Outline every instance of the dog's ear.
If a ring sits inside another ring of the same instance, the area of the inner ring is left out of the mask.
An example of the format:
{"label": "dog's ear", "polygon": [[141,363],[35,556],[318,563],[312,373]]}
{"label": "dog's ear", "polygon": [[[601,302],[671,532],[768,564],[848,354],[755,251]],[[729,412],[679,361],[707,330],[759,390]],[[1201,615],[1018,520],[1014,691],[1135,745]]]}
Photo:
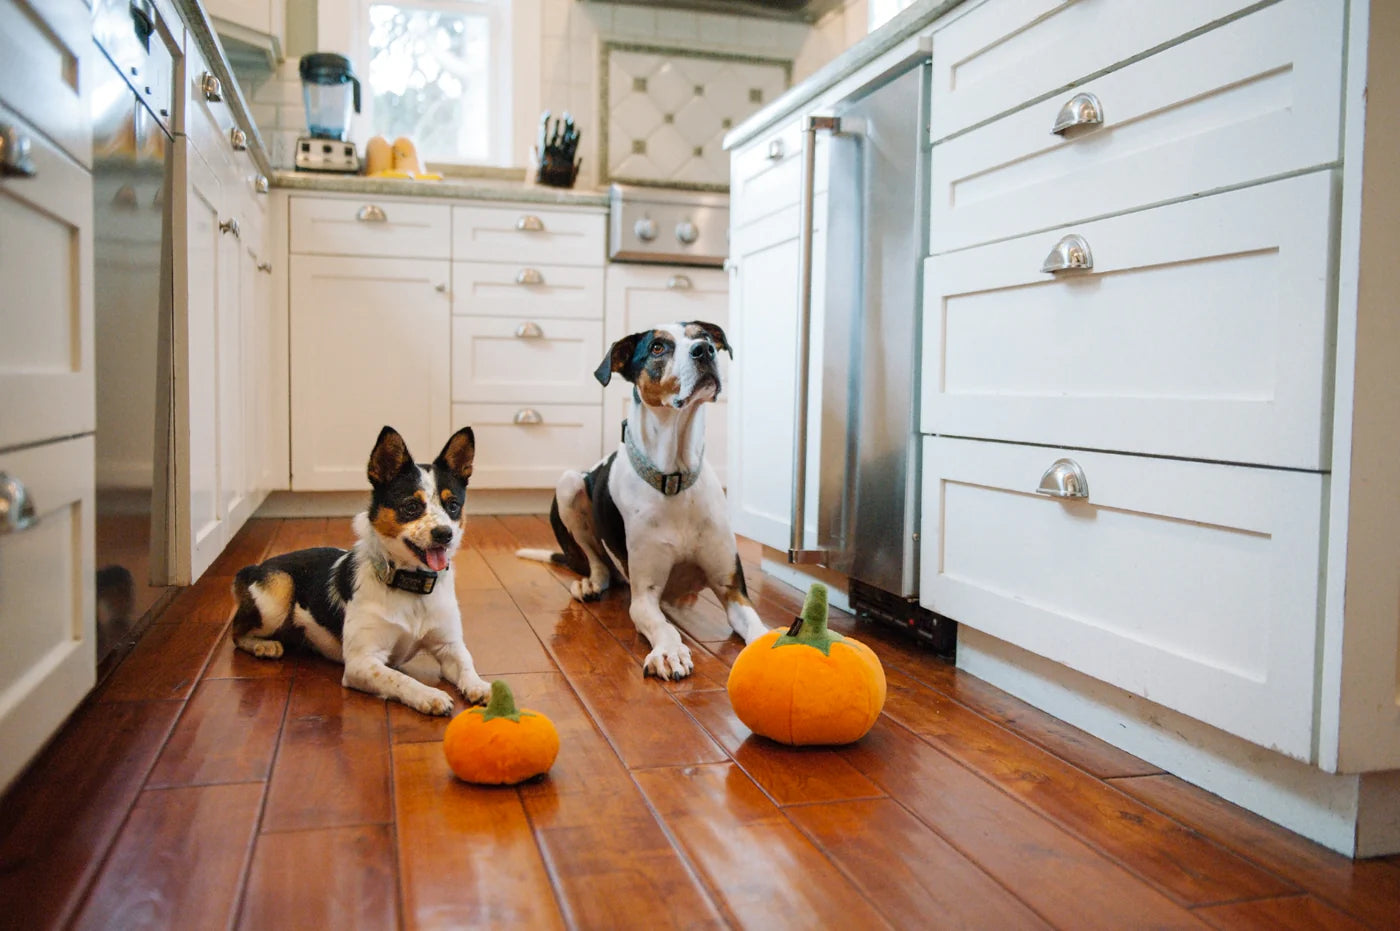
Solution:
{"label": "dog's ear", "polygon": [[602,385],[607,386],[613,373],[621,372],[626,380],[633,381],[636,375],[629,371],[639,342],[649,334],[636,332],[615,342],[607,355],[593,374]]}
{"label": "dog's ear", "polygon": [[718,349],[727,352],[732,360],[733,351],[722,328],[715,324],[702,321],[691,321],[684,324],[685,327],[693,326],[701,328]]}
{"label": "dog's ear", "polygon": [[391,427],[386,425],[382,429],[370,456],[367,470],[368,478],[373,485],[382,485],[387,483],[413,464],[412,458],[401,435]]}
{"label": "dog's ear", "polygon": [[465,483],[472,476],[475,448],[474,435],[470,426],[462,428],[451,436],[434,462],[434,465],[445,469]]}

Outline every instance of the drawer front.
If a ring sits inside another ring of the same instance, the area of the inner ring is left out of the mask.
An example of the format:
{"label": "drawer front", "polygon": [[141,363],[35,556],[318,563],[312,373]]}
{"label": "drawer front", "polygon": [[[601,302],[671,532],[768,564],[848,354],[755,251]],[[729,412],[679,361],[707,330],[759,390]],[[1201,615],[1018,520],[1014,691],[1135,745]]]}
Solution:
{"label": "drawer front", "polygon": [[[1286,0],[933,148],[930,253],[939,253],[1333,162],[1338,159],[1343,27],[1343,5],[1321,0]],[[1062,138],[1049,132],[1062,105],[1081,90],[1098,97],[1105,119],[1103,126]]]}
{"label": "drawer front", "polygon": [[478,448],[471,481],[471,488],[554,488],[565,471],[589,469],[601,458],[602,406],[598,404],[472,404],[453,404],[452,419],[453,430],[471,425]]}
{"label": "drawer front", "polygon": [[603,389],[593,376],[604,356],[600,323],[592,321],[556,320],[537,321],[521,317],[457,317],[453,319],[452,367],[452,398],[456,402],[561,403],[600,404]]}
{"label": "drawer front", "polygon": [[9,122],[30,135],[33,177],[0,177],[0,280],[9,294],[0,305],[0,325],[4,333],[0,355],[0,448],[91,431],[95,425],[93,321],[93,189],[91,176],[7,108],[0,106],[0,122]]}
{"label": "drawer front", "polygon": [[541,210],[531,205],[507,208],[460,206],[452,208],[454,258],[461,260],[508,263],[569,265],[602,267],[606,257],[606,215],[598,213]]}
{"label": "drawer front", "polygon": [[477,316],[527,316],[531,318],[561,318],[602,320],[604,308],[604,269],[574,266],[457,262],[453,266],[453,314]]}
{"label": "drawer front", "polygon": [[[1327,477],[1316,474],[940,438],[924,439],[921,604],[966,625],[1297,759],[1308,759],[1311,743],[1321,535]],[[1081,466],[1088,492],[1087,500],[1056,499],[1034,493],[1043,472],[1062,456]]]}
{"label": "drawer front", "polygon": [[235,174],[234,155],[230,140],[230,133],[236,124],[226,100],[212,101],[207,98],[202,86],[203,77],[211,72],[196,48],[190,47],[184,71],[185,76],[183,121],[184,131],[193,146],[205,160],[223,183],[232,180]]}
{"label": "drawer front", "polygon": [[1007,111],[1056,88],[1063,87],[1229,15],[1250,5],[1255,0],[1182,0],[1143,8],[1142,4],[1112,0],[996,0],[981,5],[933,34],[931,134],[936,140]]}
{"label": "drawer front", "polygon": [[13,0],[0,5],[0,98],[83,166],[91,166],[92,135],[89,111],[90,79],[98,52],[92,44],[92,12],[82,0]]}
{"label": "drawer front", "polygon": [[[1331,260],[1334,172],[1321,172],[931,258],[925,264],[921,426],[922,432],[1311,469],[1329,467]],[[1092,251],[1093,271],[1052,275],[1039,271],[1044,257],[1064,234],[1080,235]]]}
{"label": "drawer front", "polygon": [[[731,176],[734,180],[730,209],[732,226],[742,226],[799,204],[801,193],[802,149],[804,135],[801,130],[801,121],[795,121],[752,142],[735,152],[731,164]],[[814,192],[826,191],[829,186],[829,169],[828,136],[820,133],[816,138],[816,161],[814,169]]]}
{"label": "drawer front", "polygon": [[452,253],[451,208],[445,205],[376,200],[350,200],[292,196],[290,200],[290,251],[295,253],[438,259],[448,259]]}

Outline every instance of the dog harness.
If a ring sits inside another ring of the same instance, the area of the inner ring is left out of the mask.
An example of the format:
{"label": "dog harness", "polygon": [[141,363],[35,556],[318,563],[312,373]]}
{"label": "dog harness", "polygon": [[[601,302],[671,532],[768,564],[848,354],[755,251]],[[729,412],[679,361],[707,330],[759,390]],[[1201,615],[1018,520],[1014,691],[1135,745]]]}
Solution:
{"label": "dog harness", "polygon": [[[623,426],[623,437],[630,461],[637,473],[650,485],[666,496],[674,496],[691,487],[699,477],[701,469],[689,472],[681,471],[670,473],[663,473],[653,465],[635,443],[624,419]],[[703,466],[703,446],[700,453]]]}
{"label": "dog harness", "polygon": [[439,573],[428,570],[417,570],[398,568],[387,561],[371,557],[371,565],[377,576],[386,586],[412,593],[426,595],[434,590]]}

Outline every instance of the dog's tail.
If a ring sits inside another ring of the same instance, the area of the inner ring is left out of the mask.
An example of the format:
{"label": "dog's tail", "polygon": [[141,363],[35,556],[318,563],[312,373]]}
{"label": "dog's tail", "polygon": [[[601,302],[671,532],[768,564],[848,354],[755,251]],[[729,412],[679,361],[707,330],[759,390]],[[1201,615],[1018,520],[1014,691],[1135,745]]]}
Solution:
{"label": "dog's tail", "polygon": [[515,556],[541,562],[567,566],[566,557],[562,552],[555,552],[545,549],[524,548],[516,550]]}

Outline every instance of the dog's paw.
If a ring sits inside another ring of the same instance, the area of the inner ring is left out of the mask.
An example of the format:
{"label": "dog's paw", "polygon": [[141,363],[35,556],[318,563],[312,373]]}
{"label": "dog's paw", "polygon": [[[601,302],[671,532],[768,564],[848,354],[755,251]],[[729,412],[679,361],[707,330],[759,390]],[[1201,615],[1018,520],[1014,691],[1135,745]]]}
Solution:
{"label": "dog's paw", "polygon": [[256,657],[266,659],[277,659],[283,657],[284,645],[279,640],[261,639],[251,643],[247,651]]}
{"label": "dog's paw", "polygon": [[694,665],[689,648],[683,644],[679,644],[670,650],[657,647],[650,652],[643,663],[644,675],[674,680],[682,679],[693,673]]}
{"label": "dog's paw", "polygon": [[464,678],[457,686],[469,703],[476,704],[484,704],[489,700],[491,692],[491,685],[478,676],[473,675],[469,678]]}
{"label": "dog's paw", "polygon": [[596,601],[601,597],[604,587],[587,578],[574,580],[570,585],[571,594],[575,600],[582,602],[591,602]]}
{"label": "dog's paw", "polygon": [[448,693],[440,689],[426,689],[423,694],[413,696],[404,702],[421,713],[432,715],[451,715],[455,706],[454,700]]}

